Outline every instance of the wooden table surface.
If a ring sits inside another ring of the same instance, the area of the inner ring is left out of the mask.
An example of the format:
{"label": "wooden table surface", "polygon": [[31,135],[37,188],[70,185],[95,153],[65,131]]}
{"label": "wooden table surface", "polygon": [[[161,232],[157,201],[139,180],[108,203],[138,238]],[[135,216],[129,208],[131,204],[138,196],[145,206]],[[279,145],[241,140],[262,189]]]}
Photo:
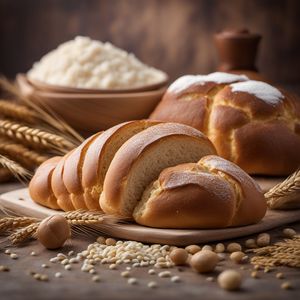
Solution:
{"label": "wooden table surface", "polygon": [[[0,299],[8,299],[12,300],[19,299],[97,299],[129,299],[133,300],[162,299],[182,300],[205,299],[220,299],[224,300],[231,299],[260,299],[269,300],[282,299],[300,299],[300,269],[295,269],[284,267],[280,267],[269,273],[264,273],[262,270],[258,271],[259,278],[255,279],[249,276],[253,268],[250,264],[244,264],[245,270],[241,270],[241,266],[227,261],[220,262],[214,273],[206,275],[197,274],[187,267],[174,268],[170,269],[172,275],[178,275],[182,278],[180,283],[172,283],[169,278],[160,278],[156,275],[148,275],[148,267],[133,268],[131,274],[138,279],[138,285],[128,285],[127,280],[120,275],[121,271],[125,269],[125,265],[119,266],[117,270],[109,270],[107,265],[96,266],[97,273],[101,277],[101,282],[93,282],[91,274],[80,271],[80,264],[74,265],[72,271],[66,271],[61,264],[54,264],[49,262],[49,258],[54,257],[59,252],[67,253],[72,249],[76,253],[86,249],[87,245],[95,240],[91,239],[87,240],[73,239],[61,251],[49,251],[43,248],[38,242],[34,241],[18,248],[8,247],[14,252],[18,254],[19,258],[14,260],[4,253],[4,244],[1,243],[0,264],[10,267],[10,272],[0,272],[0,284],[1,288]],[[228,268],[238,269],[243,275],[244,280],[241,291],[235,292],[227,292],[218,287],[216,281],[210,283],[205,279],[209,276],[216,278],[219,272]],[[49,282],[36,281],[29,275],[29,270],[42,273],[49,275]],[[0,185],[0,193],[19,188],[20,184],[13,183]],[[282,228],[270,231],[273,241],[280,240]],[[280,286],[283,281],[289,281],[294,287],[290,290],[283,290]],[[159,284],[156,289],[147,288],[147,283],[153,280]],[[300,233],[300,222],[289,225]],[[276,278],[276,272],[282,272],[286,277],[280,280]],[[63,278],[57,278],[53,276],[57,272],[62,272]],[[46,269],[40,266],[46,262],[50,267]],[[36,251],[37,256],[30,256],[31,251]],[[240,239],[236,241],[243,243],[246,239]]]}

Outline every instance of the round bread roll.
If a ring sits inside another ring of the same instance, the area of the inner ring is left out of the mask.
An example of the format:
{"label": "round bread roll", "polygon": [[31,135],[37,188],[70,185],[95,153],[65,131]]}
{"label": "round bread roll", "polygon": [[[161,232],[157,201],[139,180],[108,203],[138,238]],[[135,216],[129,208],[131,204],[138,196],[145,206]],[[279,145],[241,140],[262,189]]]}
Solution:
{"label": "round bread roll", "polygon": [[260,188],[253,179],[240,168],[234,164],[222,158],[212,155],[203,157],[198,163],[193,163],[183,164],[163,170],[156,181],[152,182],[145,190],[141,200],[136,206],[133,213],[133,217],[137,223],[151,227],[168,228],[223,228],[233,226],[240,226],[247,225],[259,222],[264,217],[267,208],[265,199],[263,193]]}
{"label": "round bread roll", "polygon": [[176,80],[168,89],[162,100],[151,115],[150,119],[183,123],[192,126],[206,134],[215,146],[219,155],[237,164],[249,174],[272,175],[288,175],[297,169],[300,164],[300,100],[293,95],[281,91],[265,82],[250,80],[244,75],[217,72],[208,75],[184,76]]}
{"label": "round bread roll", "polygon": [[165,123],[153,126],[133,136],[122,145],[115,155],[107,171],[100,200],[100,206],[105,213],[131,218],[134,209],[138,202],[141,198],[145,188],[154,180],[155,180],[164,168],[187,162],[195,162],[205,155],[216,153],[215,149],[211,142],[199,131],[189,126],[173,123]]}
{"label": "round bread roll", "polygon": [[57,200],[52,190],[51,186],[51,182],[52,174],[55,168],[61,159],[60,155],[49,159],[40,165],[30,182],[29,187],[29,193],[32,199],[36,202],[44,206],[54,209],[59,209],[59,205],[57,204]]}

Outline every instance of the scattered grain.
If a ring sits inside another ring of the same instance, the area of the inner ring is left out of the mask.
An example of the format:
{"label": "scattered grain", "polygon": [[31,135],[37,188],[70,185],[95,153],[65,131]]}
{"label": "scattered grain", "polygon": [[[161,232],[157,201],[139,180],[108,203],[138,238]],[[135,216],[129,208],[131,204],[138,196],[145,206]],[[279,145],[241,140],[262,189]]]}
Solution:
{"label": "scattered grain", "polygon": [[217,254],[209,250],[203,250],[193,255],[190,262],[191,267],[195,270],[200,273],[204,273],[213,271],[219,261],[219,258]]}
{"label": "scattered grain", "polygon": [[170,258],[175,265],[182,265],[186,264],[188,258],[188,254],[187,250],[181,248],[177,248],[177,249],[172,250],[170,254]]}
{"label": "scattered grain", "polygon": [[297,233],[294,229],[290,228],[285,228],[283,231],[283,236],[289,238],[293,238],[296,234],[297,236]]}
{"label": "scattered grain", "polygon": [[151,281],[146,285],[150,288],[157,288],[158,286],[156,282],[155,281]]}
{"label": "scattered grain", "polygon": [[181,278],[178,276],[172,276],[170,280],[171,280],[171,282],[177,283],[181,281]]}
{"label": "scattered grain", "polygon": [[92,281],[97,282],[101,281],[100,280],[100,276],[99,275],[95,275],[92,277]]}
{"label": "scattered grain", "polygon": [[245,261],[247,257],[244,252],[240,251],[235,251],[237,252],[232,252],[230,255],[230,259],[236,263],[241,263]]}
{"label": "scattered grain", "polygon": [[10,258],[14,259],[18,259],[18,255],[15,253],[11,253],[10,256]]}
{"label": "scattered grain", "polygon": [[250,249],[258,247],[257,246],[256,241],[253,239],[247,239],[245,242],[245,247]]}
{"label": "scattered grain", "polygon": [[269,234],[267,233],[262,233],[258,235],[256,242],[257,246],[262,247],[268,246],[270,244],[271,238]]}
{"label": "scattered grain", "polygon": [[133,278],[129,278],[127,282],[128,284],[133,285],[137,284],[138,282],[136,278],[132,277]]}
{"label": "scattered grain", "polygon": [[171,277],[171,272],[167,271],[163,271],[163,272],[158,273],[158,276],[162,278],[166,278]]}
{"label": "scattered grain", "polygon": [[225,250],[225,245],[222,243],[218,243],[215,247],[215,252],[218,253],[223,253]]}
{"label": "scattered grain", "polygon": [[232,243],[231,243],[227,245],[227,251],[231,253],[233,252],[242,251],[242,248],[240,244],[238,243],[234,243],[236,242]]}
{"label": "scattered grain", "polygon": [[286,281],[287,282],[283,282],[281,285],[281,288],[286,290],[291,289],[293,288],[292,284],[290,282]]}
{"label": "scattered grain", "polygon": [[201,247],[197,245],[190,245],[186,247],[185,246],[185,250],[189,253],[193,255],[194,254],[200,251],[201,249]]}
{"label": "scattered grain", "polygon": [[276,274],[276,278],[279,279],[283,279],[284,278],[284,274],[280,272]]}
{"label": "scattered grain", "polygon": [[223,289],[231,291],[236,290],[240,288],[242,282],[242,278],[240,273],[234,270],[229,269],[224,271],[218,276],[218,283]]}

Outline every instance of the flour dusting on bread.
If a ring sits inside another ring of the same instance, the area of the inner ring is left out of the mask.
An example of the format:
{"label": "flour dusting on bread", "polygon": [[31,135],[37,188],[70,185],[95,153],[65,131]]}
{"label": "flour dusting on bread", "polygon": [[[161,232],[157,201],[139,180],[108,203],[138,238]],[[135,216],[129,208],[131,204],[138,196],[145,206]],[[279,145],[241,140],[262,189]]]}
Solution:
{"label": "flour dusting on bread", "polygon": [[216,72],[206,75],[186,75],[179,78],[172,84],[170,86],[167,91],[176,92],[180,92],[190,87],[191,86],[198,84],[202,85],[206,83],[207,82],[213,82],[219,84],[227,84],[235,82],[244,81],[249,79],[247,76],[243,75],[232,74],[223,72]]}
{"label": "flour dusting on bread", "polygon": [[249,80],[250,81],[234,83],[230,85],[232,92],[245,92],[253,95],[271,105],[275,105],[279,103],[284,97],[280,91],[276,88],[264,82],[259,81]]}

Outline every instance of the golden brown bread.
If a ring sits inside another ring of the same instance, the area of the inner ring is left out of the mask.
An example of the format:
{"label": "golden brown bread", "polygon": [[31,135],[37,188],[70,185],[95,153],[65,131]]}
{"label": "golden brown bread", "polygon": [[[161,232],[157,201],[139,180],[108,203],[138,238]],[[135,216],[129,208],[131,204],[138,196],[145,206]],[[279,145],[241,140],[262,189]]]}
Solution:
{"label": "golden brown bread", "polygon": [[171,85],[162,100],[151,115],[150,119],[183,123],[192,126],[206,134],[215,146],[219,155],[237,164],[248,173],[252,174],[275,175],[287,175],[294,171],[300,164],[300,99],[295,96],[274,88],[268,84],[257,81],[249,80],[245,76],[222,73],[213,73],[206,76],[188,76],[180,78]]}
{"label": "golden brown bread", "polygon": [[[66,211],[78,209],[92,209],[100,210],[99,202],[99,198],[102,188],[105,175],[109,165],[115,153],[124,142],[137,133],[151,126],[158,124],[159,122],[147,120],[139,120],[126,122],[115,126],[102,133],[97,133],[86,140],[80,145],[62,158],[51,170],[51,182],[45,189],[43,180],[37,178],[42,174],[46,178],[48,168],[52,166],[51,160],[46,162],[38,170],[34,176],[29,187],[33,200],[39,203],[52,208],[60,208]],[[51,202],[43,195],[49,195],[42,192],[45,190],[52,195]]]}
{"label": "golden brown bread", "polygon": [[51,186],[51,180],[53,171],[61,159],[61,157],[57,156],[49,159],[40,165],[35,174],[30,182],[29,187],[29,192],[32,199],[36,202],[44,206],[54,209],[59,209],[55,195],[53,193]]}
{"label": "golden brown bread", "polygon": [[100,206],[105,213],[131,218],[133,210],[137,203],[141,198],[143,192],[150,182],[154,180],[164,168],[187,162],[196,162],[202,157],[209,154],[216,154],[215,149],[210,141],[199,131],[191,127],[185,125],[173,123],[164,123],[149,128],[135,135],[126,142],[118,151],[111,162],[104,181],[103,190],[100,199]]}
{"label": "golden brown bread", "polygon": [[204,157],[197,163],[184,164],[169,168],[162,171],[157,180],[151,183],[145,191],[141,200],[135,208],[133,215],[136,222],[140,224],[152,227],[169,228],[222,228],[232,226],[241,226],[255,223],[262,219],[266,212],[266,202],[264,198],[263,193],[259,187],[250,176],[237,166],[226,160],[217,156],[210,155]]}

